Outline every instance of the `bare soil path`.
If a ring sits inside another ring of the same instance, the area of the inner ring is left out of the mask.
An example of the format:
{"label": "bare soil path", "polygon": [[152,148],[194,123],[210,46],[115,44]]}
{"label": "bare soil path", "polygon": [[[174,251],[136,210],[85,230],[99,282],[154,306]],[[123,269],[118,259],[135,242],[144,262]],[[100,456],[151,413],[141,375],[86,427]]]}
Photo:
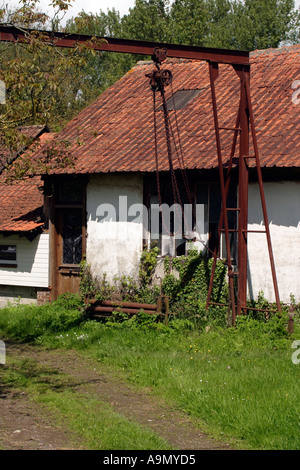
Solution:
{"label": "bare soil path", "polygon": [[[231,449],[228,444],[215,441],[200,431],[188,417],[175,410],[163,401],[153,396],[146,390],[138,390],[112,375],[101,372],[101,366],[71,350],[46,350],[35,347],[9,343],[6,351],[8,356],[34,360],[39,364],[71,376],[76,385],[76,390],[84,395],[87,391],[99,396],[99,400],[108,402],[114,410],[146,427],[150,428],[170,443],[170,448],[181,450],[222,450]],[[0,414],[1,418],[0,431],[0,448],[10,450],[41,450],[82,449],[80,442],[76,443],[76,438],[69,429],[63,429],[57,425],[46,408],[36,403],[24,392],[16,393],[14,389],[6,388],[2,392],[0,383]]]}

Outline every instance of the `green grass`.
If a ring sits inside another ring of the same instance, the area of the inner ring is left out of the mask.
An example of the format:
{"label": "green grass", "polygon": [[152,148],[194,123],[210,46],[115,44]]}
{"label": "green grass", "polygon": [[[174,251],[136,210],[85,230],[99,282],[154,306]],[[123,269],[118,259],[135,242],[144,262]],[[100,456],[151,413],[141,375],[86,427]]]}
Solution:
{"label": "green grass", "polygon": [[2,387],[12,387],[16,390],[23,390],[36,402],[44,406],[51,412],[56,423],[60,425],[63,429],[67,428],[73,431],[74,443],[88,450],[105,450],[109,449],[118,450],[167,450],[171,447],[161,438],[151,431],[127,419],[123,416],[113,411],[112,407],[102,401],[92,393],[81,393],[74,388],[71,378],[64,374],[59,373],[54,369],[37,364],[34,360],[10,359],[8,365],[0,370],[0,376]]}
{"label": "green grass", "polygon": [[[299,416],[300,397],[299,388],[300,369],[292,363],[290,345],[281,349],[273,349],[272,343],[256,349],[253,343],[227,332],[194,334],[160,334],[155,331],[132,331],[124,329],[113,329],[90,324],[85,326],[81,331],[57,338],[58,344],[76,348],[107,365],[116,368],[130,381],[141,386],[151,387],[153,392],[172,402],[180,409],[202,422],[204,429],[219,438],[223,436],[238,439],[245,447],[261,449],[300,449]],[[224,346],[228,342],[232,348]]]}
{"label": "green grass", "polygon": [[[300,449],[300,365],[293,364],[291,358],[294,351],[291,346],[294,339],[300,339],[300,330],[296,319],[295,333],[291,339],[286,333],[284,323],[276,317],[267,322],[242,317],[235,328],[223,329],[213,327],[202,330],[183,320],[176,320],[167,327],[161,324],[151,322],[144,316],[122,323],[113,323],[106,325],[90,321],[80,324],[76,321],[65,326],[66,317],[60,316],[62,322],[59,329],[49,325],[49,310],[45,309],[36,314],[33,306],[30,314],[20,306],[18,312],[14,309],[0,311],[0,335],[6,337],[14,331],[13,323],[18,331],[21,320],[25,314],[33,317],[31,327],[38,321],[40,325],[35,340],[38,344],[54,348],[74,348],[137,386],[146,386],[156,394],[197,420],[205,431],[220,439],[232,439],[243,448],[258,449]],[[47,328],[41,328],[45,313]],[[55,305],[51,305],[56,327]],[[79,415],[83,406],[78,398]],[[33,337],[29,332],[22,337]],[[64,409],[61,403],[58,408]]]}

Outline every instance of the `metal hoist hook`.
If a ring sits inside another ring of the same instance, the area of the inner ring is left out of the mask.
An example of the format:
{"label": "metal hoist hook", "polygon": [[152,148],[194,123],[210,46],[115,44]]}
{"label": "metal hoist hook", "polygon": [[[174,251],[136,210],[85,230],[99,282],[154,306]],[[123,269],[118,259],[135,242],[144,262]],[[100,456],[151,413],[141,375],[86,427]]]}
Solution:
{"label": "metal hoist hook", "polygon": [[163,91],[164,87],[169,85],[172,80],[172,75],[171,71],[167,69],[161,70],[160,67],[162,62],[166,59],[167,55],[167,48],[155,48],[153,52],[152,59],[155,64],[156,68],[155,70],[148,74],[146,74],[146,77],[150,78],[150,89],[155,92],[158,91]]}

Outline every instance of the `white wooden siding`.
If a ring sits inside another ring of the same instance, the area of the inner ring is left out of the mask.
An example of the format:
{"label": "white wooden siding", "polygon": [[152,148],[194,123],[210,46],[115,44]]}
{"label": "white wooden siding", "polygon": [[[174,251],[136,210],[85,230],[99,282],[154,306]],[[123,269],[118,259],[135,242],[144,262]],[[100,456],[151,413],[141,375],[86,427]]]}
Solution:
{"label": "white wooden siding", "polygon": [[18,235],[13,235],[5,237],[0,233],[0,244],[7,244],[16,245],[17,249],[17,268],[10,268],[0,267],[0,285],[10,285],[36,287],[49,287],[49,234],[41,234],[35,237],[33,241],[29,241],[26,237],[21,237]]}

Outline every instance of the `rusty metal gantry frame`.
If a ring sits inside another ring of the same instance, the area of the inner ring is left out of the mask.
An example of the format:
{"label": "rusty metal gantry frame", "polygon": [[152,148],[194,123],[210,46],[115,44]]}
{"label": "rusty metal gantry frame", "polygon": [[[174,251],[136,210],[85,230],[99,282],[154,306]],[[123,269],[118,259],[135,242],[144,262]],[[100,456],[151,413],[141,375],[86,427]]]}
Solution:
{"label": "rusty metal gantry frame", "polygon": [[[266,234],[269,255],[276,302],[278,311],[281,312],[281,308],[273,254],[261,170],[250,91],[250,65],[249,52],[200,47],[112,38],[96,38],[92,36],[76,34],[69,34],[57,32],[38,31],[50,46],[70,48],[85,44],[95,50],[152,56],[155,49],[167,49],[168,57],[207,61],[209,65],[209,71],[219,173],[222,209],[219,223],[218,238],[218,246],[215,250],[206,307],[212,304],[211,298],[215,268],[219,249],[221,231],[225,231],[225,237],[228,271],[229,293],[229,305],[231,309],[233,325],[235,323],[236,315],[247,309],[246,303],[247,297],[247,244],[248,224],[248,188],[249,172],[248,159],[255,159],[265,230],[260,232]],[[219,64],[228,64],[232,66],[240,80],[240,93],[239,108],[235,127],[231,128],[220,127],[219,123],[216,94],[216,83],[219,73]],[[238,196],[239,208],[227,208],[227,197],[230,180],[230,175],[237,143],[239,134],[238,182],[239,188]],[[237,273],[234,273],[231,259],[228,220],[227,213],[230,209],[238,212],[238,254]],[[13,42],[20,41],[25,42],[26,38],[33,30],[26,30],[7,25],[0,25],[0,41]],[[233,139],[230,157],[226,175],[224,171],[220,134],[221,130],[233,131]],[[237,303],[235,297],[233,275],[238,275]],[[250,128],[253,141],[254,155],[249,155]]]}

